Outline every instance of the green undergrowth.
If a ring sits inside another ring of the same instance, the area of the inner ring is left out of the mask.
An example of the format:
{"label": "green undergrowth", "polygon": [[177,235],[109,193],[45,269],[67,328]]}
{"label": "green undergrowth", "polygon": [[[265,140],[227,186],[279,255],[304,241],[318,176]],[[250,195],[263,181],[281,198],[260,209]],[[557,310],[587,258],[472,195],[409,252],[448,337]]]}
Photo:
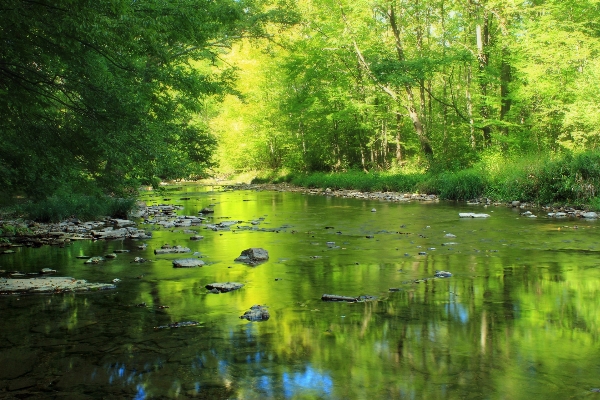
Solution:
{"label": "green undergrowth", "polygon": [[566,154],[549,157],[522,156],[511,158],[497,154],[486,155],[477,163],[470,168],[458,171],[433,172],[388,172],[366,173],[362,171],[352,171],[337,173],[316,172],[312,173],[268,172],[253,180],[253,183],[277,183],[286,182],[299,186],[311,188],[351,189],[362,191],[390,191],[435,194],[446,200],[467,200],[484,197],[499,201],[509,201],[516,200],[543,205],[565,205],[582,206],[596,210],[600,210],[600,199],[597,194],[600,189],[600,152],[586,152],[575,154]]}
{"label": "green undergrowth", "polygon": [[25,202],[17,207],[17,214],[25,218],[40,222],[55,222],[63,220],[67,218],[77,218],[83,220],[91,220],[106,216],[118,218],[126,218],[129,211],[134,207],[136,199],[132,198],[116,198],[108,196],[92,196],[76,194],[56,194],[46,199],[35,202]]}

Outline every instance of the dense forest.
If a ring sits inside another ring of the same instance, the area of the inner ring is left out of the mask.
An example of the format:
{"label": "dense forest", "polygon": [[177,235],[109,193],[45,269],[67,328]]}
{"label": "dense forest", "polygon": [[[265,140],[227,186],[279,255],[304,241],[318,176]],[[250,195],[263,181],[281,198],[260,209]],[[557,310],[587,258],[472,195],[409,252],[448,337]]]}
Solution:
{"label": "dense forest", "polygon": [[[203,177],[253,170],[282,170],[290,172],[333,172],[352,171],[438,174],[480,166],[500,168],[510,160],[553,160],[566,157],[574,167],[570,182],[581,182],[600,170],[594,151],[599,141],[600,2],[593,0],[572,1],[558,0],[501,1],[497,0],[299,0],[215,0],[128,1],[6,0],[0,7],[0,131],[4,142],[0,149],[0,185],[4,192],[42,198],[64,191],[123,195],[142,185],[156,185],[162,180]],[[596,189],[586,186],[593,197]]]}
{"label": "dense forest", "polygon": [[[293,27],[275,34],[267,47],[248,41],[238,43],[226,58],[227,63],[241,68],[238,87],[243,96],[228,97],[213,124],[226,152],[220,157],[234,169],[251,166],[259,169],[289,167],[294,170],[386,169],[416,162],[444,170],[469,166],[484,154],[492,152],[508,155],[594,149],[598,142],[598,56],[600,28],[597,22],[600,9],[597,1],[538,1],[448,0],[340,1],[314,0],[297,2],[297,10],[302,19]],[[241,137],[247,147],[242,151],[237,150]]]}

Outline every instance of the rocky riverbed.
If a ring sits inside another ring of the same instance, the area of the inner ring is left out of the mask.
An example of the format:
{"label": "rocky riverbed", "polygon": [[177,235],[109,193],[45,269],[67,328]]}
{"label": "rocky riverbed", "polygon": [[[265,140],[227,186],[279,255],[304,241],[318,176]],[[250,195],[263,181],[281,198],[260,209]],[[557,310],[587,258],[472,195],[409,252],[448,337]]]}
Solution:
{"label": "rocky riverbed", "polygon": [[[73,218],[57,223],[41,223],[19,219],[0,220],[0,230],[4,232],[1,238],[0,247],[22,246],[35,247],[50,245],[63,247],[72,241],[81,240],[146,239],[152,238],[152,229],[169,229],[199,227],[216,231],[229,229],[277,231],[287,227],[267,228],[259,228],[262,219],[247,221],[230,220],[213,223],[211,217],[214,210],[210,205],[204,208],[196,215],[178,215],[184,207],[174,204],[147,205],[143,202],[138,202],[129,219],[106,218],[96,221],[83,221]],[[287,184],[236,184],[223,186],[223,191],[251,190],[256,191],[298,192],[307,195],[374,200],[393,202],[439,202],[438,196],[429,194],[390,192],[363,192],[355,190],[309,188],[299,187]],[[523,217],[574,218],[597,219],[599,214],[587,210],[566,206],[553,206],[539,207],[533,204],[518,201],[498,202],[488,198],[480,198],[467,201],[466,205],[486,208],[491,206],[516,208],[522,210]],[[201,240],[202,236],[193,230],[188,230],[192,240]],[[151,225],[151,229],[142,229],[137,226]],[[539,210],[536,214],[528,210]],[[10,248],[1,252],[11,252]]]}

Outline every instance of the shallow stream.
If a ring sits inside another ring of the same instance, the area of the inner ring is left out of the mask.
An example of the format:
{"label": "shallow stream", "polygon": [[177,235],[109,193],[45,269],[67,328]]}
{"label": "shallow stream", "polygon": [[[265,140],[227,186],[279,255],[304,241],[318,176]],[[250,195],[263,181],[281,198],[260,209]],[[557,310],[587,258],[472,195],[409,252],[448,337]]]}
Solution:
{"label": "shallow stream", "polygon": [[[58,270],[57,274],[100,283],[120,279],[116,290],[73,294],[10,296],[0,297],[0,398],[146,399],[163,398],[252,399],[533,399],[595,398],[600,384],[600,240],[598,222],[566,219],[526,218],[516,209],[448,203],[393,203],[269,191],[234,191],[189,185],[160,196],[149,192],[142,201],[184,205],[178,215],[197,215],[202,208],[214,203],[210,222],[243,221],[229,230],[215,231],[201,227],[157,229],[155,225],[140,225],[153,233],[146,250],[138,250],[141,240],[77,241],[65,247],[18,248],[15,254],[0,255],[0,269],[34,272],[46,267]],[[200,268],[174,269],[171,261],[191,255],[153,255],[153,251],[166,243],[185,246],[200,254],[206,265]],[[255,267],[232,261],[251,246],[267,249],[271,259]],[[338,303],[320,301],[323,294],[377,296],[376,302]],[[258,323],[238,318],[254,304],[267,305],[271,319]],[[244,283],[243,289],[223,294],[209,294],[205,284],[229,281]],[[102,256],[115,250],[131,250],[100,265],[85,265],[76,255]],[[486,212],[492,216],[486,219],[459,219],[458,212]],[[167,329],[154,328],[182,321],[198,321],[199,325]],[[192,242],[184,229],[194,230],[205,239]],[[452,272],[451,278],[432,278],[438,269]],[[132,262],[135,256],[153,260],[142,264]]]}

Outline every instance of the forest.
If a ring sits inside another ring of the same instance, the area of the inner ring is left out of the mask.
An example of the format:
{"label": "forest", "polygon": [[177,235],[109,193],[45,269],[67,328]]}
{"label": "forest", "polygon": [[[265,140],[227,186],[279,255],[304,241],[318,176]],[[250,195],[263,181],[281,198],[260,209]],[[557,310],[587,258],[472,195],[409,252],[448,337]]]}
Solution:
{"label": "forest", "polygon": [[125,1],[7,0],[0,7],[0,131],[4,142],[0,149],[0,187],[8,196],[22,195],[34,200],[74,193],[128,196],[143,184],[157,186],[161,181],[225,176],[254,171],[260,176],[319,186],[319,178],[333,173],[378,181],[371,189],[443,192],[447,198],[463,199],[484,195],[542,202],[580,202],[594,204],[600,179],[599,126],[600,1],[592,0],[372,0],[216,0]]}

